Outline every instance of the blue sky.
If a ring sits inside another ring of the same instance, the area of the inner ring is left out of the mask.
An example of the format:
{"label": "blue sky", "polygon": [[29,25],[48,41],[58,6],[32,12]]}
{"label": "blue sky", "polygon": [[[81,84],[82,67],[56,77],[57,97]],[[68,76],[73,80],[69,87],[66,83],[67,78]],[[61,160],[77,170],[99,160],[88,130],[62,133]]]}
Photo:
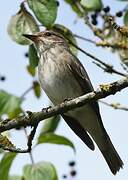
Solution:
{"label": "blue sky", "polygon": [[[121,179],[126,180],[128,175],[128,140],[127,136],[128,126],[128,121],[126,112],[122,111],[114,110],[104,105],[100,105],[103,122],[107,131],[111,138],[114,145],[119,153],[121,157],[124,162],[124,169],[119,172],[116,176],[113,176],[109,170],[106,163],[97,147],[95,151],[91,152],[82,142],[70,129],[63,121],[60,125],[57,131],[58,134],[61,134],[69,138],[74,142],[77,151],[75,156],[72,149],[64,146],[48,145],[41,145],[34,150],[33,153],[35,162],[41,161],[43,160],[52,162],[56,166],[59,176],[60,176],[67,171],[68,173],[68,168],[67,164],[69,160],[76,159],[77,163],[77,167],[78,173],[77,180],[90,179],[94,179],[119,180]],[[0,17],[1,26],[0,37],[1,41],[0,46],[1,50],[0,69],[0,73],[6,75],[7,79],[4,83],[0,82],[0,88],[7,90],[7,91],[20,96],[31,84],[32,79],[27,73],[25,69],[28,60],[24,58],[24,54],[27,50],[27,47],[18,45],[16,43],[12,42],[7,33],[7,25],[11,15],[15,14],[18,10],[20,1],[12,0],[14,1],[8,1],[6,0],[1,2]],[[74,33],[90,38],[94,38],[93,33],[84,25],[83,21],[78,19],[78,23],[74,25],[74,22],[77,18],[75,14],[71,11],[69,6],[64,3],[63,0],[60,0],[60,5],[58,14],[57,23],[63,24],[71,29]],[[111,82],[120,78],[120,76],[114,75],[114,76],[104,73],[89,60],[91,59],[80,53],[79,56],[80,59],[86,68],[94,86],[96,88],[99,84]],[[79,46],[98,57],[107,62],[115,64],[118,69],[120,69],[118,56],[109,52],[109,50],[100,48],[95,49],[94,45],[78,40]],[[48,99],[43,91],[41,100],[35,99],[32,92],[27,95],[26,100],[23,105],[26,110],[30,110],[37,111],[44,107],[48,104]],[[21,174],[23,165],[31,162],[30,161],[29,156],[25,154],[21,154],[17,156],[11,169],[11,174]],[[124,90],[114,96],[109,96],[106,100],[110,102],[119,101],[123,104],[127,104],[128,93],[126,94],[127,90]],[[26,144],[25,138],[23,132],[13,131],[12,134],[12,138],[17,146],[24,147]],[[124,3],[118,1],[110,0],[104,1],[106,5],[112,4],[112,11],[117,10],[122,7]]]}

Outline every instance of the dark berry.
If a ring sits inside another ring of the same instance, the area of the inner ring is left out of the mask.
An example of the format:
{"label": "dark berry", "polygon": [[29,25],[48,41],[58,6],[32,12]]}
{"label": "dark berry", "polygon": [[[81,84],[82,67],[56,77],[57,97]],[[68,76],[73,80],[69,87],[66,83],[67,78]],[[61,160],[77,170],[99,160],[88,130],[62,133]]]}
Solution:
{"label": "dark berry", "polygon": [[57,5],[58,7],[59,5],[59,1],[56,1]]}
{"label": "dark berry", "polygon": [[93,19],[92,22],[93,25],[97,25],[98,23],[96,19]]}
{"label": "dark berry", "polygon": [[97,14],[92,14],[91,16],[92,20],[96,20],[97,16]]}
{"label": "dark berry", "polygon": [[64,174],[62,177],[65,179],[67,178],[67,175]]}
{"label": "dark berry", "polygon": [[70,161],[69,164],[69,166],[73,167],[74,165],[75,167],[75,161]]}
{"label": "dark berry", "polygon": [[71,176],[76,176],[77,172],[74,170],[73,169],[70,173]]}
{"label": "dark berry", "polygon": [[120,11],[116,13],[117,18],[118,17],[122,17],[123,13],[124,12]]}
{"label": "dark berry", "polygon": [[107,13],[110,11],[110,7],[109,6],[105,6],[107,7],[103,8],[103,10],[106,14]]}
{"label": "dark berry", "polygon": [[98,10],[95,10],[96,15],[97,14],[101,12],[101,9],[96,9]]}
{"label": "dark berry", "polygon": [[14,128],[17,130],[21,130],[21,127],[16,127],[18,128]]}
{"label": "dark berry", "polygon": [[27,51],[24,55],[27,59],[29,55],[28,56],[28,52]]}
{"label": "dark berry", "polygon": [[5,76],[1,76],[0,79],[1,81],[5,81],[6,77],[5,79]]}

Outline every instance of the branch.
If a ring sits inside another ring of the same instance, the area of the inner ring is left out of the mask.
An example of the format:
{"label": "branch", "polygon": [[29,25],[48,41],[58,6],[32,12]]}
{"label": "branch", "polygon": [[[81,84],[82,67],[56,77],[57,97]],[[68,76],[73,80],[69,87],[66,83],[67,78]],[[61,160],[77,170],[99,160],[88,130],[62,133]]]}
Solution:
{"label": "branch", "polygon": [[0,125],[0,133],[14,128],[30,126],[35,126],[41,121],[47,118],[51,117],[55,115],[61,114],[73,109],[79,107],[96,100],[104,98],[110,95],[114,95],[117,92],[127,87],[128,87],[128,77],[127,77],[125,78],[124,78],[115,82],[105,85],[101,85],[99,89],[95,91],[71,100],[68,100],[64,102],[59,105],[52,107],[48,107],[41,110],[43,111],[37,112],[32,112],[28,111],[27,114],[9,121],[10,120],[7,120],[3,121]]}
{"label": "branch", "polygon": [[113,17],[106,17],[106,21],[110,23],[110,24],[115,30],[121,34],[123,35],[121,36],[125,36],[127,39],[128,35],[128,30],[127,26],[119,26],[115,21]]}
{"label": "branch", "polygon": [[118,42],[114,43],[116,42],[112,43],[111,43],[105,40],[97,42],[96,42],[92,40],[76,34],[74,34],[75,37],[82,40],[86,41],[93,44],[97,46],[106,47],[115,49],[128,50],[128,45],[127,47],[126,43]]}
{"label": "branch", "polygon": [[107,48],[119,49],[128,50],[128,46],[126,44],[118,42],[119,43],[113,43],[113,44],[109,42],[105,41],[100,41],[102,42],[98,42],[97,41],[96,46],[109,47]]}
{"label": "branch", "polygon": [[[4,142],[0,143],[0,148],[2,148],[4,150],[11,151],[9,152],[22,153],[29,153],[32,164],[34,164],[34,160],[33,157],[31,149],[32,151],[32,142],[34,138],[38,124],[38,122],[33,128],[30,133],[28,137],[27,132],[24,126],[23,130],[24,128],[24,132],[27,138],[28,142],[27,143],[27,147],[28,145],[27,149],[21,150],[23,149],[17,148],[16,147],[12,145],[11,147],[9,143],[9,146],[6,141],[6,143]],[[33,89],[33,85],[27,89],[21,96],[21,98],[23,98]],[[22,113],[25,115],[25,112]],[[7,118],[6,121],[8,121]]]}

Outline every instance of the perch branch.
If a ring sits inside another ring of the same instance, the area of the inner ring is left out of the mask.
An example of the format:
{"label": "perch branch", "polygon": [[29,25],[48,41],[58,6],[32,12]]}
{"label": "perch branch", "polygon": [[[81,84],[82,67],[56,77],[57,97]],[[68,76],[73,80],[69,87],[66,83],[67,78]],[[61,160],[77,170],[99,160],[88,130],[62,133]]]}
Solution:
{"label": "perch branch", "polygon": [[104,98],[110,95],[114,95],[117,92],[127,87],[128,87],[128,77],[122,79],[106,85],[100,85],[100,88],[97,90],[71,100],[68,100],[64,102],[59,105],[52,107],[48,107],[41,110],[43,111],[37,112],[32,112],[28,111],[26,115],[21,116],[11,120],[6,120],[0,123],[0,133],[5,131],[8,130],[15,128],[30,126],[36,126],[37,124],[38,123],[43,120],[58,114],[66,113],[68,111],[78,107],[82,106],[87,103],[89,103],[96,100]]}

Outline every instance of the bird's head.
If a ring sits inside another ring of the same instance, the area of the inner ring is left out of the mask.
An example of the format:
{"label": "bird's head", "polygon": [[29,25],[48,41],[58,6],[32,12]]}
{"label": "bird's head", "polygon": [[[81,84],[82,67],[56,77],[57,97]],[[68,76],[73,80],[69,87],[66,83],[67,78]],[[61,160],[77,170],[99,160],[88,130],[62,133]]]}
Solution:
{"label": "bird's head", "polygon": [[48,48],[52,45],[59,44],[64,44],[62,45],[67,46],[67,42],[65,40],[60,34],[53,31],[45,30],[45,31],[37,33],[33,35],[25,34],[23,36],[32,41],[35,45],[37,49],[37,50],[42,51],[46,51],[44,50]]}

